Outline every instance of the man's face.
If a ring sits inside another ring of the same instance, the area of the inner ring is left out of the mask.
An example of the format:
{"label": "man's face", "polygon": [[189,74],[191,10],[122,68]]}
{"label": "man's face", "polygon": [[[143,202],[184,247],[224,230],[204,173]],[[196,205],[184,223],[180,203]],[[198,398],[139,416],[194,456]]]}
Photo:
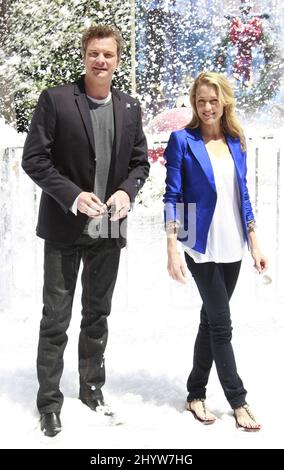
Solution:
{"label": "man's face", "polygon": [[86,71],[86,75],[95,80],[99,84],[108,84],[111,82],[113,74],[116,69],[118,65],[117,47],[117,43],[113,37],[109,37],[105,38],[95,38],[88,41],[85,55],[84,59],[83,59]]}

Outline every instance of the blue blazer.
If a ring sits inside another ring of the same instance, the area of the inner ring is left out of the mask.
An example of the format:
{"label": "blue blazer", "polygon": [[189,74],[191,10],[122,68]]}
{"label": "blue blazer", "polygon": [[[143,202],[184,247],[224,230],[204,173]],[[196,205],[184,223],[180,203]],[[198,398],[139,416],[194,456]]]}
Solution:
{"label": "blue blazer", "polygon": [[[213,170],[199,127],[196,129],[184,129],[172,132],[164,155],[166,160],[167,175],[166,180],[166,191],[164,196],[165,208],[165,220],[180,220],[183,227],[183,233],[190,229],[190,222],[188,218],[188,203],[196,203],[196,231],[195,236],[182,237],[178,236],[179,240],[201,253],[205,254],[208,234],[217,201],[217,194]],[[240,139],[226,136],[227,143],[234,161],[239,188],[241,204],[240,208],[244,238],[248,243],[247,223],[254,219],[246,181],[247,168],[246,161],[246,152],[241,150]],[[177,203],[183,203],[183,214],[177,209],[181,206]],[[195,240],[192,247],[191,240]]]}

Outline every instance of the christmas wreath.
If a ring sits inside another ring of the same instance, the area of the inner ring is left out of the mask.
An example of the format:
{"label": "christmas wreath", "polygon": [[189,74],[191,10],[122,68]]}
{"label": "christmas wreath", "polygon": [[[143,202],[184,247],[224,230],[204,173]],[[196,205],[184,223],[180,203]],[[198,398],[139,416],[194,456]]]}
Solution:
{"label": "christmas wreath", "polygon": [[[238,80],[238,85],[235,93],[238,105],[241,108],[253,111],[259,108],[268,102],[279,90],[281,77],[283,70],[283,61],[279,50],[275,42],[268,33],[264,31],[262,22],[260,17],[245,18],[235,17],[230,20],[229,31],[220,43],[215,57],[214,64],[215,69],[221,72],[226,72],[227,68],[227,60],[230,47],[236,46],[236,55],[233,66],[233,75]],[[251,79],[252,57],[252,48],[257,46],[261,48],[263,55],[263,62],[259,69],[259,79],[255,82]]]}

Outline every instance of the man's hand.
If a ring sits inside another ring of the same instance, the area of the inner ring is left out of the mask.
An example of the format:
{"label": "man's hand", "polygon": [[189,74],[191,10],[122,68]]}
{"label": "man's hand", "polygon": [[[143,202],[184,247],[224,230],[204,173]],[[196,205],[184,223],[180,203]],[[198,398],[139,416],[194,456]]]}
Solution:
{"label": "man's hand", "polygon": [[100,218],[104,212],[104,206],[100,199],[93,193],[85,192],[81,192],[78,198],[77,207],[77,209],[82,213],[83,213],[92,218]]}
{"label": "man's hand", "polygon": [[127,216],[127,214],[130,208],[130,199],[128,195],[125,191],[121,190],[118,190],[110,197],[106,203],[107,207],[110,208],[112,214],[110,219],[111,221],[115,221]]}

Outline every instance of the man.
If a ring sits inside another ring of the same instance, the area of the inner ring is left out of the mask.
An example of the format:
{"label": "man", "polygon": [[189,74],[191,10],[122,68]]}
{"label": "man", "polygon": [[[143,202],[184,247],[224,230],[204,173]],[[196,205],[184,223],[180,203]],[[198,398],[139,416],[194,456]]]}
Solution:
{"label": "man", "polygon": [[142,130],[141,111],[137,100],[111,87],[113,74],[118,66],[121,54],[122,40],[118,32],[107,26],[95,26],[88,29],[83,35],[82,45],[85,74],[74,84],[63,85],[43,91],[38,102],[24,147],[22,167],[42,191],[37,230],[37,235],[45,239],[44,262],[43,314],[40,326],[37,365],[39,387],[37,403],[41,418],[41,430],[48,436],[54,436],[61,431],[60,413],[64,397],[59,387],[63,369],[63,355],[67,342],[66,332],[70,322],[73,299],[80,262],[83,261],[82,282],[82,317],[79,341],[79,370],[80,388],[79,397],[91,410],[108,412],[101,389],[105,381],[104,353],[107,341],[107,317],[110,313],[112,296],[116,280],[119,262],[120,250],[127,243],[122,229],[130,206],[149,173],[146,139]]}

